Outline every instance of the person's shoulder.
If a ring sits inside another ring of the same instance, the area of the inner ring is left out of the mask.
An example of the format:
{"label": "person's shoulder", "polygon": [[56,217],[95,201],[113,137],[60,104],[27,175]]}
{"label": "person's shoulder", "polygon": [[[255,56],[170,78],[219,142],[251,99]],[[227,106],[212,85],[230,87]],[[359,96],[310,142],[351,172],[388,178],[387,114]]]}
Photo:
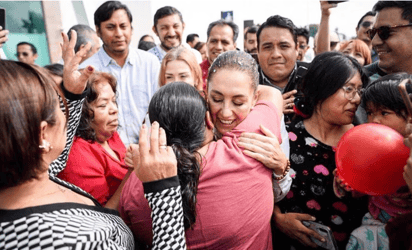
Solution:
{"label": "person's shoulder", "polygon": [[96,70],[100,70],[100,68],[102,65],[102,63],[100,59],[98,53],[99,55],[100,50],[93,55],[84,61],[79,65],[79,69],[85,68],[86,67],[90,65],[92,65]]}
{"label": "person's shoulder", "polygon": [[311,63],[309,62],[297,61],[297,67],[304,67],[308,68],[309,67]]}
{"label": "person's shoulder", "polygon": [[143,62],[153,64],[160,65],[160,63],[157,57],[153,54],[147,51],[142,50],[137,48],[131,48],[130,53],[131,53],[138,58]]}

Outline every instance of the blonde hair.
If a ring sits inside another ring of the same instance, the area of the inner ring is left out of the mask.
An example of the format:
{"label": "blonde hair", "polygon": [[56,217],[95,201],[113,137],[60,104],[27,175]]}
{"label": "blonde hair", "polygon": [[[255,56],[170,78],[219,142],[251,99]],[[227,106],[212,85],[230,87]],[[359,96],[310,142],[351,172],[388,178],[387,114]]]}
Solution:
{"label": "blonde hair", "polygon": [[177,47],[179,48],[174,48],[168,52],[165,56],[162,61],[161,66],[159,77],[159,83],[160,87],[166,85],[166,67],[168,63],[172,61],[179,60],[184,61],[189,67],[195,81],[195,87],[199,90],[203,90],[203,85],[202,74],[200,66],[197,61],[195,56],[190,50],[183,47]]}
{"label": "blonde hair", "polygon": [[353,43],[355,52],[360,52],[362,55],[365,61],[364,66],[368,65],[372,63],[371,54],[371,52],[369,48],[364,41],[363,41],[359,39],[353,39],[342,43],[340,47],[339,51],[342,52],[346,49],[349,44]]}

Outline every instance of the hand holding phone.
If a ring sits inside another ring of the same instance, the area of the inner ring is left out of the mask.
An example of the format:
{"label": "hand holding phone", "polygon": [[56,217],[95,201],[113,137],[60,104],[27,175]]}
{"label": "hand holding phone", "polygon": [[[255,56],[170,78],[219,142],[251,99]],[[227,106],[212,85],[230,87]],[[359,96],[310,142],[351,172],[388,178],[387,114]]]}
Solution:
{"label": "hand holding phone", "polygon": [[2,30],[5,30],[6,28],[6,12],[4,8],[0,8],[0,25],[2,28]]}
{"label": "hand holding phone", "polygon": [[332,232],[330,228],[322,224],[312,221],[302,221],[302,224],[311,229],[315,231],[322,236],[325,240],[326,241],[322,242],[315,238],[314,237],[310,237],[313,242],[317,245],[326,249],[331,250],[338,250],[337,245],[334,237]]}

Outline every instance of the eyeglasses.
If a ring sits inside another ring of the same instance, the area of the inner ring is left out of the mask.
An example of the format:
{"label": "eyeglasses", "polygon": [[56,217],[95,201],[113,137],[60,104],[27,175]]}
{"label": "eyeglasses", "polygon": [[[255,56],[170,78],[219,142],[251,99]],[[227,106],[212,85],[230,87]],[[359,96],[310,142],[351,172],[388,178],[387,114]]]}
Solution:
{"label": "eyeglasses", "polygon": [[361,22],[361,26],[365,28],[369,28],[373,23],[369,21],[366,21],[362,23]]}
{"label": "eyeglasses", "polygon": [[30,54],[26,52],[18,53],[20,52],[16,53],[16,57],[19,57],[21,55],[24,57],[28,57],[29,55]]}
{"label": "eyeglasses", "polygon": [[399,28],[412,26],[412,23],[404,25],[385,26],[382,26],[376,29],[374,29],[374,28],[367,31],[367,33],[370,39],[372,40],[376,34],[377,33],[382,41],[387,40],[390,36],[391,30],[394,29]]}
{"label": "eyeglasses", "polygon": [[360,98],[361,97],[365,91],[364,88],[357,89],[351,86],[343,86],[342,88],[344,91],[344,95],[347,100],[351,101],[355,96],[357,92]]}

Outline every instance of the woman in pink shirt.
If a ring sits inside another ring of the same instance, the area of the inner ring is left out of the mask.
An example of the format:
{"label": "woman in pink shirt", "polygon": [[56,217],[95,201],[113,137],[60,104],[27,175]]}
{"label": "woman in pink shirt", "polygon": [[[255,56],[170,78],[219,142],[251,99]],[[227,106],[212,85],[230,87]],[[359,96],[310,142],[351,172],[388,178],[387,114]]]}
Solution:
{"label": "woman in pink shirt", "polygon": [[[261,124],[280,139],[280,116],[283,104],[280,92],[272,88],[258,85],[257,65],[253,58],[242,52],[230,51],[219,56],[210,69],[208,96],[211,112],[207,111],[207,105],[194,88],[182,83],[172,83],[161,88],[154,96],[149,106],[149,115],[152,122],[157,121],[166,132],[168,145],[173,146],[178,162],[178,171],[182,191],[187,243],[189,249],[272,249],[270,222],[273,210],[272,170],[267,168],[261,163],[243,153],[243,149],[238,146],[239,136],[245,132],[261,133]],[[135,184],[140,181],[133,174],[123,189],[119,210],[123,218],[132,230],[139,244],[150,246],[152,241],[150,211],[142,193],[143,188]],[[214,141],[214,123],[223,133],[222,140]],[[285,166],[276,170],[282,174]]]}

